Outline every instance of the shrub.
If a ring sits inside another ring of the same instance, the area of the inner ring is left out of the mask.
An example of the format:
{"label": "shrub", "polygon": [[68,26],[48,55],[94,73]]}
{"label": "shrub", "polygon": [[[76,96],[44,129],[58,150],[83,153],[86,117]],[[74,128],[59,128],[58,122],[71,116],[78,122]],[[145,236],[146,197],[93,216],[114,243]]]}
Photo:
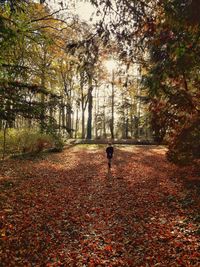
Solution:
{"label": "shrub", "polygon": [[50,151],[55,152],[61,152],[63,150],[64,146],[64,142],[62,136],[58,134],[54,134],[53,136],[54,140],[54,146],[52,150]]}
{"label": "shrub", "polygon": [[169,150],[167,154],[167,159],[177,164],[185,165],[190,163],[194,160],[200,158],[200,119],[198,118],[193,121],[192,121],[188,127],[184,127],[177,132],[174,136],[169,142]]}
{"label": "shrub", "polygon": [[[48,134],[43,134],[38,131],[39,130],[29,129],[9,129],[7,130],[6,139],[6,154],[30,153],[37,153],[43,151],[44,149],[48,149],[57,146],[61,148],[61,144],[60,146],[59,141],[60,139]],[[1,153],[3,150],[3,132],[0,132],[0,147]]]}

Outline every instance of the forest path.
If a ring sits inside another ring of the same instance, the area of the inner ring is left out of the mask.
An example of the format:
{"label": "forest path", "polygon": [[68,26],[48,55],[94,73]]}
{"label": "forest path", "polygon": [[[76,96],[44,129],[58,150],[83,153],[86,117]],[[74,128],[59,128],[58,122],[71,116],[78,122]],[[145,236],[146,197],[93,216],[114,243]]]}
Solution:
{"label": "forest path", "polygon": [[0,255],[0,266],[91,266],[164,266],[199,266],[200,248],[199,237],[200,229],[199,224],[200,220],[199,177],[199,166],[177,167],[165,160],[166,149],[162,147],[150,146],[116,146],[113,163],[112,175],[107,175],[107,163],[104,146],[94,146],[79,145],[70,148],[59,154],[50,154],[42,159],[28,160],[8,160],[0,165],[0,224],[1,228]]}

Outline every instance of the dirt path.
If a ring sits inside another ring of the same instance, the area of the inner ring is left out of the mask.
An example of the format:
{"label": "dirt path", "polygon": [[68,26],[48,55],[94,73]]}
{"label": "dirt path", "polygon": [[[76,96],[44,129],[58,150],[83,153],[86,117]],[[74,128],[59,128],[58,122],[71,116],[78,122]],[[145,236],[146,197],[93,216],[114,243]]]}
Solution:
{"label": "dirt path", "polygon": [[43,159],[33,160],[8,160],[0,165],[0,225],[1,229],[0,252],[0,266],[4,267],[31,266],[106,266],[164,266],[200,266],[199,257],[200,259],[200,225],[199,170],[197,166],[184,168],[176,167],[165,160],[165,149],[156,147],[121,146],[115,149],[115,154],[112,175],[108,176],[104,148],[88,147],[83,145],[73,147],[60,154],[53,154]]}

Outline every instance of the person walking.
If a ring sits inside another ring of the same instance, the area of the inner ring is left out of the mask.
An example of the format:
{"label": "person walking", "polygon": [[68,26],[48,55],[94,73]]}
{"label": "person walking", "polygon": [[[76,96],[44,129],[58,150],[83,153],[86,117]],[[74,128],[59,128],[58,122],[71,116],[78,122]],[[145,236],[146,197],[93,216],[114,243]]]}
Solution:
{"label": "person walking", "polygon": [[107,148],[106,149],[107,157],[108,161],[108,165],[109,171],[111,169],[112,157],[113,157],[114,149],[111,143],[109,143]]}

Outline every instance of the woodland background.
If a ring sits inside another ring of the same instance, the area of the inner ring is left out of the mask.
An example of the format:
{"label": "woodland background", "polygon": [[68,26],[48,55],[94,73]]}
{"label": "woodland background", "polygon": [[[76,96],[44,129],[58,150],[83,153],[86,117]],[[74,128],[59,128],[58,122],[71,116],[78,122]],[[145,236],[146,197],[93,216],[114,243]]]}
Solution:
{"label": "woodland background", "polygon": [[[56,10],[52,8],[51,1],[18,1],[1,1],[0,10],[0,106],[1,154],[5,155],[25,152],[40,151],[46,148],[62,149],[64,143],[68,138],[93,139],[128,139],[169,144],[168,158],[173,161],[185,164],[199,157],[199,117],[199,61],[200,50],[199,43],[199,6],[198,1],[133,1],[129,3],[125,1],[98,1],[92,0],[91,4],[96,8],[94,15],[99,18],[92,23],[81,20],[72,11],[73,4],[62,1],[56,4]],[[106,68],[105,64],[109,60],[115,62],[115,68],[111,68],[111,64]]]}

